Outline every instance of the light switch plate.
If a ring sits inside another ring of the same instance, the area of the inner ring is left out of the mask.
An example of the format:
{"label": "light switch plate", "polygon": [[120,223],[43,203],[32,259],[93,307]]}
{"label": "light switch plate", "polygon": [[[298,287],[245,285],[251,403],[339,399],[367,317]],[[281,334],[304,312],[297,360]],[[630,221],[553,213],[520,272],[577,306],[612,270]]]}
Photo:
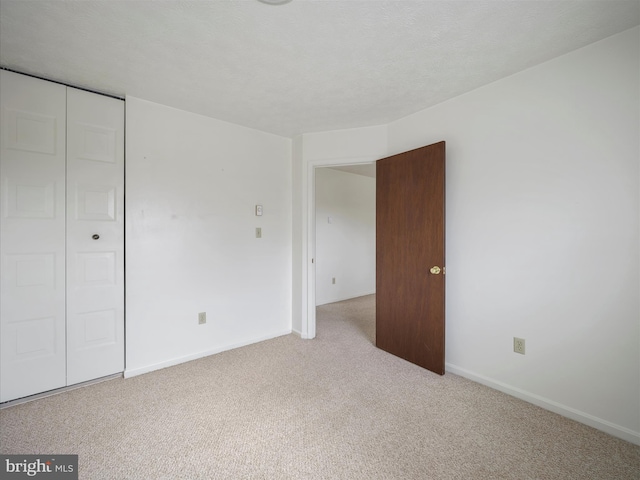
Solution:
{"label": "light switch plate", "polygon": [[263,214],[263,206],[261,205],[256,205],[255,208],[255,215],[258,216],[262,216]]}

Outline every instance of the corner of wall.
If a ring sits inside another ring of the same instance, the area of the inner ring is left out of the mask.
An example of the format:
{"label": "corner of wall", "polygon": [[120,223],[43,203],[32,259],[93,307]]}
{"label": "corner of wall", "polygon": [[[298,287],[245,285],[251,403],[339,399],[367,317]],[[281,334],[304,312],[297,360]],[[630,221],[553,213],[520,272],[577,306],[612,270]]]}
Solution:
{"label": "corner of wall", "polygon": [[302,329],[303,295],[303,246],[302,242],[303,222],[303,205],[304,201],[303,192],[303,136],[299,135],[294,138],[292,142],[292,327],[293,331],[300,335]]}

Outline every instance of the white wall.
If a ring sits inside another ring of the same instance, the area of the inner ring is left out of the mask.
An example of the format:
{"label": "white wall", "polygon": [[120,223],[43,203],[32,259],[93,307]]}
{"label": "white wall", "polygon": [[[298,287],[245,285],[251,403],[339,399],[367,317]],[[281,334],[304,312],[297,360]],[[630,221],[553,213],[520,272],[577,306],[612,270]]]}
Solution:
{"label": "white wall", "polygon": [[[292,217],[291,140],[134,98],[128,96],[126,106],[126,162],[126,297],[127,307],[126,330],[126,376],[134,375],[230,348],[291,332],[292,285]],[[198,326],[198,312],[207,312],[207,324]],[[264,205],[264,214],[261,218],[254,215],[255,204]],[[262,239],[255,239],[255,227],[262,227]]]}
{"label": "white wall", "polygon": [[[375,178],[327,168],[316,168],[315,173],[316,227],[316,305],[320,305],[374,293],[376,261],[375,252],[376,228],[376,206],[375,202],[376,184]],[[337,283],[332,283],[334,277]]]}
{"label": "white wall", "polygon": [[[443,140],[447,141],[447,317],[446,370],[467,376],[640,444],[639,169],[640,146],[639,89],[640,28],[635,28],[388,125],[390,154]],[[512,352],[513,336],[526,338],[526,356]]]}

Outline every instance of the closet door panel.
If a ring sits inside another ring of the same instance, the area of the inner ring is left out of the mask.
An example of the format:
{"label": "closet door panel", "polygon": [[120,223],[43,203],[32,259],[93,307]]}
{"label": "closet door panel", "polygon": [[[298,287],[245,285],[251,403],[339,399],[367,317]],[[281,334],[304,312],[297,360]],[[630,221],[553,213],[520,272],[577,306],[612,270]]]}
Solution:
{"label": "closet door panel", "polygon": [[69,385],[124,371],[124,102],[70,88],[68,92],[67,152],[67,283],[68,381]]}
{"label": "closet door panel", "polygon": [[0,321],[1,336],[0,369],[0,402],[66,386],[65,293],[65,153],[66,87],[6,71],[0,71]]}

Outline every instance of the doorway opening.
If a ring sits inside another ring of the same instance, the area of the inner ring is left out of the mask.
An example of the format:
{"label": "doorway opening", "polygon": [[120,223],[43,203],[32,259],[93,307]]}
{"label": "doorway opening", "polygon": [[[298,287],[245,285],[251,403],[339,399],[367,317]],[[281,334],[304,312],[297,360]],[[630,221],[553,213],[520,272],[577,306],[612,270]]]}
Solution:
{"label": "doorway opening", "polygon": [[308,267],[306,271],[306,323],[303,327],[307,326],[303,336],[310,339],[315,337],[316,333],[316,247],[316,169],[328,167],[343,169],[366,168],[375,170],[375,163],[378,157],[360,157],[358,158],[330,159],[313,161],[308,164],[307,179],[307,204],[308,208],[307,223],[307,263]]}
{"label": "doorway opening", "polygon": [[[376,346],[386,351],[441,375],[444,374],[445,270],[444,252],[445,222],[445,141],[437,143],[381,159],[376,161],[375,220],[375,242]],[[316,178],[317,168],[329,165],[309,163],[308,190],[307,260],[311,260],[307,272],[307,338],[314,338],[316,333],[316,285],[317,267],[314,262],[317,254]],[[333,167],[340,162],[332,162]]]}
{"label": "doorway opening", "polygon": [[375,163],[356,165],[321,167],[315,168],[315,295],[316,308],[320,306],[371,295],[375,293],[376,257],[376,205],[375,201],[376,183],[375,179],[376,167]]}

